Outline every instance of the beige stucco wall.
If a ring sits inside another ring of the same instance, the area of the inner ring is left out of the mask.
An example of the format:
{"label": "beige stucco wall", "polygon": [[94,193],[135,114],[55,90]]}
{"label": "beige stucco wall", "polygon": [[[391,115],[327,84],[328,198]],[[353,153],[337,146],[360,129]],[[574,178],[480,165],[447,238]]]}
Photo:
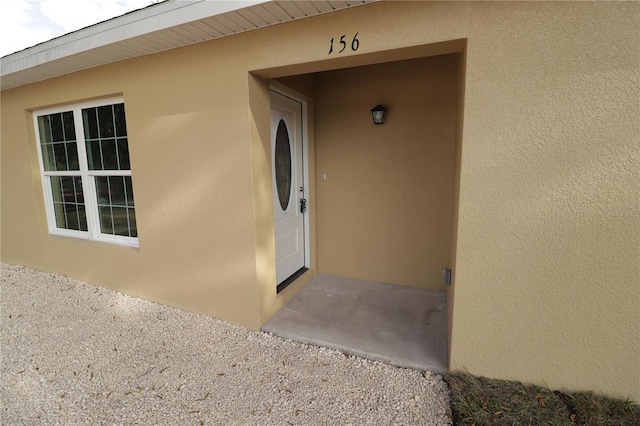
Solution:
{"label": "beige stucco wall", "polygon": [[[441,269],[449,264],[449,247],[456,124],[457,84],[457,55],[447,55],[428,58],[351,68],[321,73],[316,76],[316,138],[318,237],[318,270],[323,273],[360,279],[443,290]],[[370,109],[379,103],[388,109],[385,125],[376,126],[372,122]]]}
{"label": "beige stucco wall", "polygon": [[[269,115],[265,79],[459,51],[465,44],[440,42],[467,39],[463,126],[458,152],[459,173],[454,174],[454,211],[458,207],[453,241],[455,293],[449,292],[452,317],[450,367],[480,375],[547,384],[553,388],[588,389],[640,400],[640,233],[639,120],[640,4],[633,2],[383,2],[140,58],[2,92],[2,260],[71,275],[100,285],[256,328],[288,297],[274,293],[269,161],[265,151]],[[140,240],[139,250],[47,235],[30,109],[119,93],[125,97]],[[329,38],[359,32],[360,50],[328,57]]]}
{"label": "beige stucco wall", "polygon": [[[232,142],[250,139],[246,89],[248,78],[213,78],[209,76],[210,62],[191,67],[186,64],[199,62],[197,49],[181,49],[173,52],[115,64],[8,91],[2,92],[2,260],[61,273],[127,293],[254,327],[258,326],[253,204],[251,196],[253,178],[250,165],[250,144]],[[118,93],[124,94],[140,249],[48,235],[30,109]],[[219,55],[229,54],[221,43]],[[196,82],[208,80],[204,88]]]}
{"label": "beige stucco wall", "polygon": [[485,4],[471,21],[491,19],[481,31],[473,30],[467,50],[464,126],[457,248],[456,278],[450,367],[476,374],[543,383],[553,387],[593,389],[640,401],[640,116],[639,104],[640,24],[639,3],[603,4],[585,3],[561,4],[547,3],[522,4]]}

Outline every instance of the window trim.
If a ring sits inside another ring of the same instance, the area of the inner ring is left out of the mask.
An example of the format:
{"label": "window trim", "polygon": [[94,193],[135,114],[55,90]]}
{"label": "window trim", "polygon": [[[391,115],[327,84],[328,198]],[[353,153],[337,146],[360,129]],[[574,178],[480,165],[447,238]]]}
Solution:
{"label": "window trim", "polygon": [[[131,163],[129,170],[89,170],[84,131],[84,124],[82,114],[83,109],[124,103],[124,97],[118,96],[36,110],[32,111],[38,156],[49,234],[119,244],[132,247],[139,247],[138,237],[133,237],[101,233],[101,229],[95,182],[95,176],[131,176]],[[38,118],[42,116],[70,111],[73,113],[76,138],[76,145],[78,153],[79,170],[55,171],[45,171]],[[81,178],[88,231],[83,231],[57,227],[51,181],[51,176],[75,176]]]}

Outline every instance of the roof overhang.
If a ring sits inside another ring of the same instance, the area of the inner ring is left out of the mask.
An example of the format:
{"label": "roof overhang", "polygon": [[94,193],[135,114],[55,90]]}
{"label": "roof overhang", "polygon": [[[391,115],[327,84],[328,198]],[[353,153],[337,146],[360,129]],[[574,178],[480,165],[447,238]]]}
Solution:
{"label": "roof overhang", "polygon": [[373,2],[379,0],[329,0],[307,1],[256,0],[226,1],[195,0],[170,0],[143,8],[53,39],[0,58],[0,87],[4,90],[78,71],[126,59],[150,54],[312,16]]}

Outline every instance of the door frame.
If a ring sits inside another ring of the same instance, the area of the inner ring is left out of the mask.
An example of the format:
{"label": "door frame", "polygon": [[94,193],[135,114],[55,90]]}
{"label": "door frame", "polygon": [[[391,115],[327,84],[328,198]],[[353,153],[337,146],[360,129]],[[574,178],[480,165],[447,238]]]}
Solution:
{"label": "door frame", "polygon": [[[308,102],[299,94],[283,85],[271,80],[269,83],[269,90],[291,99],[301,104],[301,119],[302,141],[302,163],[303,171],[302,175],[304,183],[303,198],[307,198],[308,202],[312,199],[310,195],[309,158],[309,146],[308,133],[309,129],[308,122]],[[310,210],[315,206],[307,204],[307,216],[303,219],[304,262],[302,273],[311,268],[310,267],[311,258],[310,253]],[[278,293],[284,289],[302,274],[296,273],[281,283],[276,283]],[[272,194],[275,189],[276,188],[272,188]]]}

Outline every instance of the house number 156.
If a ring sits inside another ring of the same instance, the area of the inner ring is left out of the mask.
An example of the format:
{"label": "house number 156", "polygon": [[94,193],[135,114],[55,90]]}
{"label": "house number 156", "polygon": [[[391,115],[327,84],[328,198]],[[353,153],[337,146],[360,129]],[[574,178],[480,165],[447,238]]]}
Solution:
{"label": "house number 156", "polygon": [[[347,43],[345,40],[346,35],[342,35],[337,43],[336,49],[340,46],[339,50],[335,53],[342,53],[347,47]],[[351,51],[357,51],[359,47],[359,41],[357,38],[358,33],[356,33],[351,41]],[[331,38],[330,44],[329,55],[334,54],[334,38]]]}

